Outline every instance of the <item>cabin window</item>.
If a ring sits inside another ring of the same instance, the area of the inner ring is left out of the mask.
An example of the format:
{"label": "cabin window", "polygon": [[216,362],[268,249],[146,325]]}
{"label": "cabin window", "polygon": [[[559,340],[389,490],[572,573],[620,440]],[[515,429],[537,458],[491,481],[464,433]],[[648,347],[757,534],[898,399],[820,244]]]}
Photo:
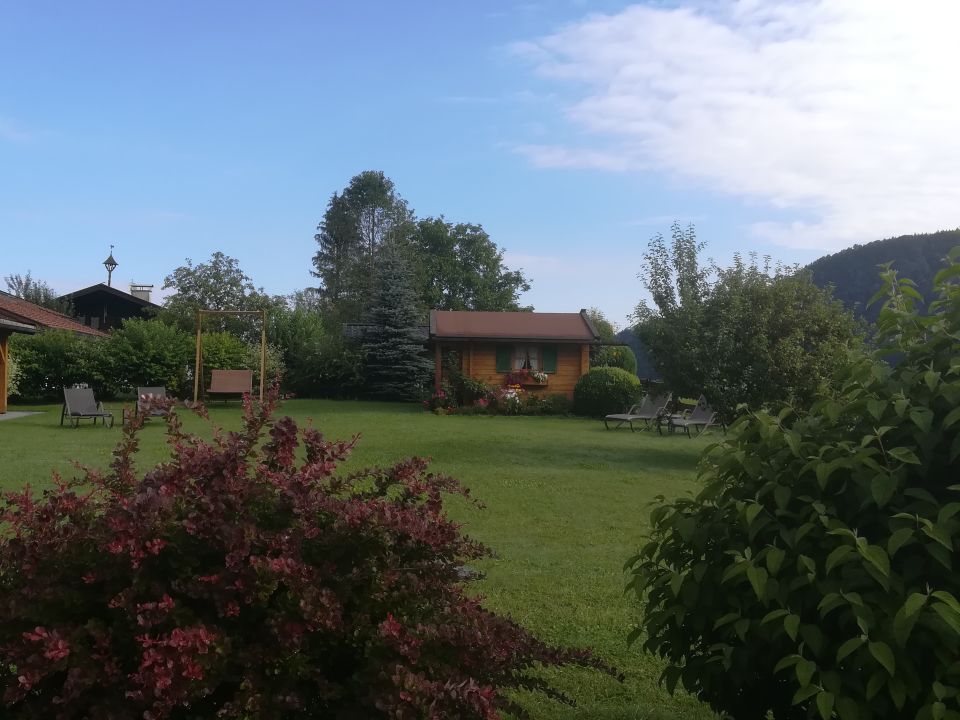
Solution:
{"label": "cabin window", "polygon": [[512,368],[514,370],[540,370],[540,348],[536,345],[514,345]]}
{"label": "cabin window", "polygon": [[496,372],[503,373],[525,369],[530,370],[539,370],[549,373],[557,373],[557,345],[542,345],[525,343],[516,345],[498,344],[496,348]]}

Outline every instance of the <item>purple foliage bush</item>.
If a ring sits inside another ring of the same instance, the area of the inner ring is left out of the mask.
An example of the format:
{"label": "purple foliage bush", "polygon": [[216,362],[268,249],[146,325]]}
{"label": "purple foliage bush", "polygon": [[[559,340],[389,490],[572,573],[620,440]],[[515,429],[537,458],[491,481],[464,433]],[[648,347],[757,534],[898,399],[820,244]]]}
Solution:
{"label": "purple foliage bush", "polygon": [[108,471],[87,470],[37,497],[30,489],[6,495],[0,510],[0,677],[3,717],[36,719],[147,720],[210,718],[499,718],[504,710],[523,715],[504,693],[515,688],[533,689],[566,701],[535,675],[540,666],[572,664],[612,671],[587,651],[551,648],[508,619],[485,610],[462,586],[462,564],[487,555],[487,549],[463,535],[443,511],[442,493],[469,494],[453,479],[427,472],[427,461],[415,457],[390,467],[345,474],[336,472],[357,442],[329,442],[314,428],[299,429],[291,418],[271,419],[277,390],[262,407],[246,401],[242,431],[216,434],[210,443],[184,432],[175,411],[166,418],[171,459],[141,474],[134,467],[141,419],[129,419]]}

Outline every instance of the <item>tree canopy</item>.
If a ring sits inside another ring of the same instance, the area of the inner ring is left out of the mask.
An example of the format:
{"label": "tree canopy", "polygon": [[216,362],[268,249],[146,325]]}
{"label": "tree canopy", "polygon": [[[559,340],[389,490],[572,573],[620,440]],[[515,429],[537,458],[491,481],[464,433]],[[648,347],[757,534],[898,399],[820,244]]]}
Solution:
{"label": "tree canopy", "polygon": [[[255,287],[250,277],[241,270],[238,260],[218,251],[212,254],[209,261],[194,265],[191,259],[186,259],[186,264],[177,268],[164,279],[163,289],[174,289],[174,293],[165,299],[161,318],[187,329],[194,327],[197,310],[271,310],[285,305],[285,298],[268,295],[262,288]],[[224,319],[222,323],[216,322],[215,326],[221,329],[230,329],[245,335],[250,333],[249,323],[239,320]]]}
{"label": "tree canopy", "polygon": [[5,276],[5,282],[9,293],[23,299],[46,308],[70,315],[70,303],[59,299],[58,294],[45,281],[34,279],[29,269],[25,275],[15,274]]}
{"label": "tree canopy", "polygon": [[448,222],[443,216],[417,219],[390,179],[379,171],[365,171],[354,177],[343,191],[331,197],[315,238],[319,248],[313,258],[313,275],[320,280],[319,297],[329,326],[361,321],[369,312],[375,279],[384,247],[400,255],[411,272],[411,286],[418,309],[479,310],[520,310],[519,296],[531,286],[521,271],[508,269],[503,263],[503,253],[480,224]]}
{"label": "tree canopy", "polygon": [[652,239],[645,257],[647,263],[640,276],[655,302],[654,308],[641,301],[635,312],[636,332],[650,354],[659,373],[673,393],[691,397],[704,393],[715,407],[728,415],[741,402],[755,409],[773,403],[793,401],[805,403],[844,360],[848,349],[859,342],[858,328],[850,313],[831,297],[829,289],[818,288],[807,273],[770,264],[767,259],[762,266],[753,255],[748,261],[737,255],[731,267],[705,266],[698,259],[704,245],[697,241],[694,228],[674,225],[670,245],[659,235]]}

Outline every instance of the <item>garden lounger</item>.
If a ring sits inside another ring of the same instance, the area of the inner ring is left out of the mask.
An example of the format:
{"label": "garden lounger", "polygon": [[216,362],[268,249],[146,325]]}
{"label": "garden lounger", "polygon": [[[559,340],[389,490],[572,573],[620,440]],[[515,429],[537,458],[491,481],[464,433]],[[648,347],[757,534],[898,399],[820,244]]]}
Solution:
{"label": "garden lounger", "polygon": [[[711,425],[716,423],[717,414],[709,405],[705,397],[701,394],[694,409],[683,414],[670,416],[666,419],[666,424],[671,432],[679,428],[683,429],[688,437],[692,437],[691,428],[697,429],[697,435],[702,433]],[[658,427],[658,432],[662,434],[662,423]]]}
{"label": "garden lounger", "polygon": [[[143,414],[148,404],[155,400],[167,401],[167,393],[165,387],[137,387],[137,401],[136,410],[138,415]],[[151,407],[147,413],[150,416],[166,416],[169,412],[169,407],[157,405]]]}
{"label": "garden lounger", "polygon": [[113,414],[105,410],[104,406],[96,401],[92,389],[83,387],[63,388],[64,394],[64,404],[62,409],[60,425],[64,425],[64,419],[69,419],[76,429],[81,419],[92,419],[94,426],[98,418],[102,419],[104,426],[109,417],[111,428],[113,424]]}
{"label": "garden lounger", "polygon": [[211,382],[207,393],[226,394],[252,394],[253,374],[251,370],[222,370],[212,369]]}
{"label": "garden lounger", "polygon": [[658,419],[664,411],[672,396],[671,392],[657,396],[645,395],[640,404],[632,406],[626,413],[607,415],[604,419],[605,427],[609,430],[611,421],[618,422],[613,429],[616,429],[627,423],[632,431],[636,431],[632,422],[640,420],[644,422],[644,429],[650,429],[652,423]]}

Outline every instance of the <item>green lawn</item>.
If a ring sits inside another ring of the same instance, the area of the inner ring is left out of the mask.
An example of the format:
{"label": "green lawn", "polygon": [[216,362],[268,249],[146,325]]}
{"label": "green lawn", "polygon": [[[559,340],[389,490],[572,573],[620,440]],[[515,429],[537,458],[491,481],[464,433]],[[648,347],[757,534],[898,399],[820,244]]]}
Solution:
{"label": "green lawn", "polygon": [[[676,496],[694,489],[694,469],[698,452],[709,440],[604,430],[601,422],[563,418],[433,416],[414,406],[372,403],[297,400],[286,402],[281,412],[304,422],[308,418],[330,438],[347,438],[358,432],[363,436],[350,465],[386,464],[410,455],[431,456],[434,469],[457,477],[487,506],[483,511],[458,501],[451,502],[450,513],[463,522],[468,533],[496,549],[498,557],[482,563],[486,578],[474,585],[489,607],[509,615],[547,640],[560,644],[589,646],[627,674],[624,684],[590,671],[570,670],[549,673],[554,684],[578,700],[578,707],[571,709],[538,697],[522,698],[535,719],[661,720],[713,718],[711,713],[689,697],[671,697],[655,683],[661,667],[655,660],[625,646],[624,638],[637,614],[636,602],[623,594],[622,562],[636,549],[647,527],[648,503],[655,495]],[[15,407],[11,410],[43,409],[46,413],[0,423],[0,488],[48,484],[52,469],[69,475],[72,460],[99,467],[105,466],[120,431],[85,425],[77,430],[59,427],[59,407]],[[153,421],[142,433],[142,462],[151,464],[165,456],[162,422]],[[234,403],[211,408],[212,421],[227,428],[238,425],[239,409]],[[201,421],[184,412],[188,428],[207,433]]]}

